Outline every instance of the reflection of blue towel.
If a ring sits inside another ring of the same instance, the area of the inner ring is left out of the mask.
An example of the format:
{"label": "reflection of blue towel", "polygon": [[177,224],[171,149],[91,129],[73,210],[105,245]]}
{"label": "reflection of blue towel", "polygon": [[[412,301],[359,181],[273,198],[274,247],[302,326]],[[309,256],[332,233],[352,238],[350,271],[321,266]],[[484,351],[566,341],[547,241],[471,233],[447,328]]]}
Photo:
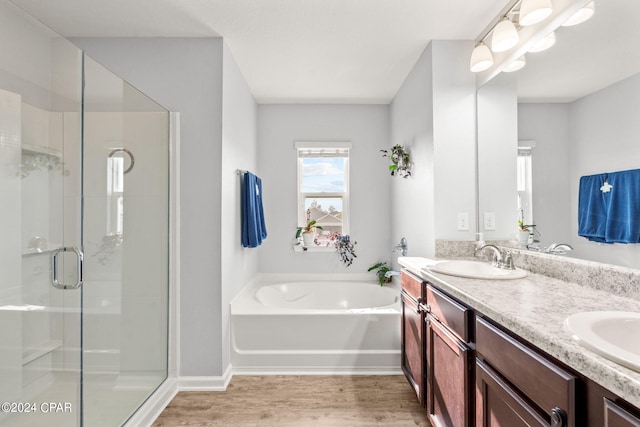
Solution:
{"label": "reflection of blue towel", "polygon": [[249,172],[245,172],[243,181],[241,194],[242,206],[242,246],[251,248],[259,246],[267,236],[266,226],[265,225],[262,198],[262,186],[260,178]]}
{"label": "reflection of blue towel", "polygon": [[[640,169],[580,177],[578,221],[578,234],[592,241],[608,243],[640,243]],[[605,192],[601,189],[606,181],[610,186],[610,191]]]}
{"label": "reflection of blue towel", "polygon": [[608,174],[608,181],[611,186],[610,197],[607,213],[606,234],[606,241],[612,243],[640,243],[640,169],[612,173]]}
{"label": "reflection of blue towel", "polygon": [[606,242],[607,200],[610,193],[605,193],[600,190],[606,179],[605,173],[596,175],[584,176],[580,178],[579,189],[578,218],[578,235],[585,237],[590,240],[600,242]]}

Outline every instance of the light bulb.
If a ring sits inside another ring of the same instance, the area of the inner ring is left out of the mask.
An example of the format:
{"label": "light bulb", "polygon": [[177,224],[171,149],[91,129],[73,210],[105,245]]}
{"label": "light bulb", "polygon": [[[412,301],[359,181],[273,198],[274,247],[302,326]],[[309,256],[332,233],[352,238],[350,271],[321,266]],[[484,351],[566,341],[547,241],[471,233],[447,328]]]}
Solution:
{"label": "light bulb", "polygon": [[594,1],[592,1],[574,14],[567,21],[561,25],[566,27],[571,26],[577,25],[586,21],[592,17],[595,11],[595,6]]}
{"label": "light bulb", "polygon": [[474,49],[471,56],[470,65],[470,70],[473,72],[480,72],[485,70],[489,68],[493,65],[493,58],[490,50],[485,44],[481,42]]}
{"label": "light bulb", "polygon": [[532,53],[541,52],[548,49],[554,45],[556,41],[555,33],[551,32],[546,36],[531,47],[528,51]]}
{"label": "light bulb", "polygon": [[528,26],[536,24],[542,21],[551,15],[553,9],[552,8],[551,0],[522,0],[522,2],[519,11],[519,24],[522,26]]}
{"label": "light bulb", "polygon": [[491,50],[494,52],[503,52],[509,50],[517,44],[519,40],[518,34],[514,24],[507,18],[505,18],[497,24],[492,33]]}
{"label": "light bulb", "polygon": [[524,55],[522,55],[514,60],[514,61],[502,70],[504,72],[512,72],[517,71],[523,68],[526,64],[526,60]]}

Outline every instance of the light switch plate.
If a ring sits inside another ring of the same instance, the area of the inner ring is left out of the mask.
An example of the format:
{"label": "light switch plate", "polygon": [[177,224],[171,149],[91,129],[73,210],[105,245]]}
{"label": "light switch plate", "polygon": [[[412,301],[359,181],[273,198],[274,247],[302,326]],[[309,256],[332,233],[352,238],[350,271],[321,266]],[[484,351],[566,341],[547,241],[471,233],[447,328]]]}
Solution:
{"label": "light switch plate", "polygon": [[462,213],[458,213],[458,222],[457,229],[460,231],[468,231],[469,229],[469,214],[466,212],[460,212]]}
{"label": "light switch plate", "polygon": [[495,230],[496,228],[495,216],[495,212],[485,212],[484,215],[484,230]]}

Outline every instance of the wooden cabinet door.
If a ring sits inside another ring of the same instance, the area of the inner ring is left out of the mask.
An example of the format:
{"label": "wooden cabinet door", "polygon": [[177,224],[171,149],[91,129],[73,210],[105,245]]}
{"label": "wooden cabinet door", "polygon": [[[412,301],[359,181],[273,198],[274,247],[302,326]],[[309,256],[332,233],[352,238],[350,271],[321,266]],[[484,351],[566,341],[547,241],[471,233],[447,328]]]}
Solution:
{"label": "wooden cabinet door", "polygon": [[439,322],[431,319],[427,323],[427,365],[428,369],[427,408],[431,422],[436,427],[469,427],[473,418],[472,410],[471,377],[472,350],[464,343],[457,338]]}
{"label": "wooden cabinet door", "polygon": [[425,402],[424,395],[425,371],[424,348],[425,322],[425,314],[416,301],[403,291],[401,294],[402,310],[401,333],[401,366],[402,370],[415,391],[420,403],[424,406]]}
{"label": "wooden cabinet door", "polygon": [[608,399],[604,398],[604,427],[640,427],[640,419]]}
{"label": "wooden cabinet door", "polygon": [[481,360],[476,359],[476,427],[519,427],[550,426],[549,422],[545,419],[531,406],[514,390],[496,373]]}

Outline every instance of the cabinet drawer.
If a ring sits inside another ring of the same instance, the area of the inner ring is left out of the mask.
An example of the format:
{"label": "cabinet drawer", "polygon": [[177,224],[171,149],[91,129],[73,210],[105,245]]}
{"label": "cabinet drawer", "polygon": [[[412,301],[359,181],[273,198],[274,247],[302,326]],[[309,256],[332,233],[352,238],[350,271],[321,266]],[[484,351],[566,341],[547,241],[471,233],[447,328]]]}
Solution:
{"label": "cabinet drawer", "polygon": [[482,318],[477,317],[476,322],[476,349],[479,357],[506,379],[525,396],[547,414],[559,409],[563,411],[568,421],[566,425],[571,426],[575,425],[575,410],[574,403],[576,378],[539,354],[516,340]]}
{"label": "cabinet drawer", "polygon": [[423,290],[423,281],[412,274],[406,270],[401,270],[401,285],[403,290],[412,297],[415,301],[422,302],[417,300],[420,298],[424,299]]}
{"label": "cabinet drawer", "polygon": [[604,427],[640,427],[640,419],[608,399],[604,398]]}
{"label": "cabinet drawer", "polygon": [[472,316],[473,311],[468,307],[454,300],[439,290],[429,285],[427,288],[427,299],[430,309],[431,315],[437,319],[465,342],[470,342],[472,339],[470,332],[471,328]]}

